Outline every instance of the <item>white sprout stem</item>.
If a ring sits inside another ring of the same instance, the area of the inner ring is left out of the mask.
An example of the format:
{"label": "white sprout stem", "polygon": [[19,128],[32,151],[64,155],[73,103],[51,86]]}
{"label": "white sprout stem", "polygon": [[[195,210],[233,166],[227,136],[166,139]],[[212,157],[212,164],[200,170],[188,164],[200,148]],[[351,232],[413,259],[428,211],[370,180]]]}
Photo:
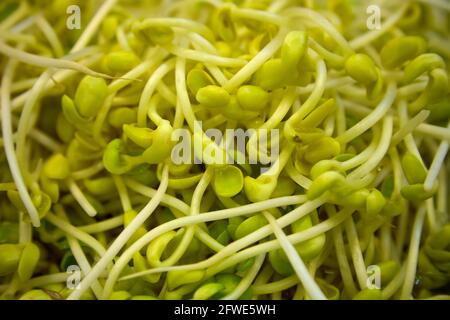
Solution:
{"label": "white sprout stem", "polygon": [[172,59],[160,65],[153,73],[147,82],[143,90],[139,101],[138,110],[138,124],[142,127],[146,127],[146,117],[148,109],[148,104],[159,81],[169,72],[174,68],[175,64],[175,59]]}
{"label": "white sprout stem", "polygon": [[26,2],[21,2],[18,8],[12,13],[3,20],[0,24],[0,31],[7,30],[10,28],[26,15],[29,11],[29,7]]}
{"label": "white sprout stem", "polygon": [[[325,89],[336,88],[337,88],[349,85],[355,83],[355,80],[347,76],[345,77],[338,78],[332,79],[327,79],[326,83],[325,84]],[[296,92],[300,95],[306,94],[311,92],[315,89],[316,85],[317,84],[313,83],[307,85],[303,87],[297,87]]]}
{"label": "white sprout stem", "polygon": [[[161,204],[175,209],[183,213],[183,214],[188,215],[190,211],[190,206],[185,203],[179,199],[167,194],[164,194],[161,201]],[[149,198],[153,198],[156,194],[157,190],[151,188],[143,185],[131,179],[127,178],[125,181],[126,185],[132,190],[136,192]]]}
{"label": "white sprout stem", "polygon": [[422,111],[402,125],[400,129],[392,136],[391,143],[391,147],[393,147],[397,145],[405,136],[413,132],[418,125],[422,123],[426,120],[430,113],[430,111],[428,110],[422,110]]}
{"label": "white sprout stem", "polygon": [[367,116],[352,127],[336,138],[340,143],[346,143],[356,138],[376,124],[387,112],[393,103],[395,99],[396,95],[396,87],[395,83],[391,82],[389,84],[385,95],[377,107]]}
{"label": "white sprout stem", "polygon": [[389,148],[389,145],[391,138],[393,127],[393,121],[392,116],[388,115],[383,120],[382,134],[380,140],[380,142],[375,152],[370,156],[369,160],[348,175],[348,179],[352,179],[361,178],[365,176],[377,166],[384,157]]}
{"label": "white sprout stem", "polygon": [[[377,50],[373,45],[369,44],[369,45],[364,46],[364,49],[369,56],[373,59],[377,66],[378,65],[382,65],[382,61],[380,55],[377,51]],[[399,72],[387,70],[381,70],[381,72],[382,76],[386,78],[395,77],[395,79],[399,79],[401,77],[401,73]]]}
{"label": "white sprout stem", "polygon": [[[274,272],[271,266],[267,264],[262,268],[262,270],[261,271],[255,280],[252,287],[253,289],[257,286],[261,285],[268,284],[268,280],[269,282],[271,278],[274,273]],[[292,275],[289,277],[293,278],[292,277],[298,282],[296,275]]]}
{"label": "white sprout stem", "polygon": [[351,255],[353,262],[356,275],[359,285],[361,289],[365,289],[367,286],[367,275],[366,268],[363,255],[361,250],[360,243],[356,229],[352,217],[344,223],[344,227],[346,231],[350,249]]}
{"label": "white sprout stem", "polygon": [[146,72],[151,69],[154,64],[153,61],[144,61],[133,69],[128,72],[124,75],[123,74],[123,78],[115,80],[108,85],[108,89],[109,93],[113,93],[118,91],[128,85],[128,84],[133,81],[129,79],[135,79],[137,78]]}
{"label": "white sprout stem", "polygon": [[279,15],[264,11],[247,8],[241,8],[233,7],[232,11],[232,15],[239,18],[256,20],[261,22],[274,24],[277,25],[283,25],[285,22],[282,17],[279,16]]}
{"label": "white sprout stem", "polygon": [[324,130],[326,134],[326,135],[331,136],[333,135],[335,128],[335,115],[332,114],[327,117],[326,118],[324,121]]}
{"label": "white sprout stem", "polygon": [[370,145],[357,155],[348,160],[341,163],[336,163],[337,167],[346,171],[351,169],[366,162],[376,149],[380,134],[380,129],[376,126],[377,127],[372,127],[373,133],[373,137],[371,142]]}
{"label": "white sprout stem", "polygon": [[16,49],[5,44],[4,42],[0,41],[0,53],[28,64],[44,68],[70,69],[76,71],[89,75],[96,77],[111,78],[110,76],[105,74],[94,71],[84,65],[70,60],[49,58],[36,55],[25,52],[21,50]]}
{"label": "white sprout stem", "polygon": [[331,22],[327,20],[324,16],[318,13],[313,10],[306,8],[288,8],[287,14],[292,17],[296,17],[303,18],[318,26],[329,34],[338,45],[343,49],[346,54],[350,53],[353,51],[351,47],[347,41],[342,35],[334,26]]}
{"label": "white sprout stem", "polygon": [[275,111],[270,117],[263,125],[258,128],[260,129],[272,129],[278,126],[285,116],[291,107],[295,100],[296,96],[294,88],[288,87],[285,91],[282,99],[279,104],[276,108]]}
{"label": "white sprout stem", "polygon": [[68,186],[71,193],[77,202],[87,214],[91,217],[93,217],[97,215],[97,211],[88,200],[83,193],[74,180],[70,179],[68,181]]}
{"label": "white sprout stem", "polygon": [[123,177],[121,177],[117,175],[113,175],[113,179],[117,190],[118,192],[122,207],[124,211],[125,212],[131,210],[132,208],[131,202],[128,193],[127,189],[122,178]]}
{"label": "white sprout stem", "polygon": [[99,162],[94,164],[89,167],[75,171],[71,174],[71,178],[75,180],[79,180],[88,178],[100,172],[104,169],[103,162]]}
{"label": "white sprout stem", "polygon": [[419,93],[426,89],[427,83],[427,81],[420,81],[422,82],[413,83],[399,88],[398,93],[399,97],[405,98],[409,96],[416,94],[414,93]]}
{"label": "white sprout stem", "polygon": [[[287,88],[285,93],[282,99],[279,104],[276,108],[275,111],[270,117],[259,129],[272,129],[279,125],[288,112],[294,102],[296,97],[295,92],[293,88]],[[249,154],[257,154],[258,152],[257,140],[258,136],[258,131],[255,132],[250,138],[247,144],[247,149]],[[266,156],[268,155],[259,153],[260,161],[270,162],[270,157]]]}
{"label": "white sprout stem", "polygon": [[382,27],[380,29],[371,31],[364,34],[350,41],[350,45],[353,50],[359,49],[365,46],[374,40],[378,38],[388,31],[391,30],[394,25],[401,19],[405,12],[409,4],[404,4],[396,13],[392,15],[382,23]]}
{"label": "white sprout stem", "polygon": [[426,207],[426,211],[427,219],[430,230],[430,234],[434,234],[436,232],[437,228],[436,209],[435,211],[434,199],[432,198],[430,198],[425,201]]}
{"label": "white sprout stem", "polygon": [[25,150],[25,141],[30,129],[30,125],[31,119],[33,115],[33,110],[43,93],[43,88],[47,82],[50,78],[51,74],[50,72],[44,72],[35,83],[30,91],[30,93],[28,96],[23,109],[21,113],[17,129],[16,147],[16,151],[19,164],[23,169],[26,168]]}
{"label": "white sprout stem", "polygon": [[[174,123],[175,128],[181,127],[181,124],[177,124],[177,115],[179,118],[179,112],[183,115],[188,125],[192,132],[200,131],[202,140],[205,136],[208,140],[209,139],[205,134],[200,126],[197,121],[191,105],[186,85],[186,59],[179,57],[176,59],[175,74],[175,85],[177,93],[177,108]],[[227,151],[220,149],[223,154],[227,155]],[[182,121],[181,116],[178,120]],[[224,148],[219,146],[216,148]],[[216,146],[215,144],[212,145]]]}
{"label": "white sprout stem", "polygon": [[392,148],[389,150],[389,154],[392,164],[394,183],[394,188],[393,193],[397,195],[401,194],[400,193],[400,190],[403,184],[403,173],[397,149],[396,148]]}
{"label": "white sprout stem", "polygon": [[121,215],[115,216],[109,219],[108,219],[98,222],[78,227],[78,229],[86,233],[90,234],[103,232],[117,228],[123,225],[124,221],[124,217],[122,213]]}
{"label": "white sprout stem", "polygon": [[450,58],[450,44],[446,40],[445,36],[440,36],[437,32],[433,31],[426,31],[425,34],[427,36],[429,43],[430,47],[434,48],[439,51],[442,55],[446,57],[447,59]]}
{"label": "white sprout stem", "polygon": [[62,57],[64,54],[64,50],[62,45],[55,31],[46,19],[40,14],[38,14],[35,19],[35,21],[37,25],[42,31],[42,32],[52,47],[56,57]]}
{"label": "white sprout stem", "polygon": [[[425,164],[423,160],[414,138],[411,134],[407,134],[404,138],[404,142],[407,149],[410,152],[418,158],[422,163],[425,167]],[[406,127],[408,119],[408,117],[407,102],[404,100],[400,100],[399,104],[398,105],[399,123],[401,127]]]}
{"label": "white sprout stem", "polygon": [[108,13],[117,2],[119,0],[105,0],[101,6],[96,12],[95,16],[92,18],[82,34],[78,39],[76,43],[71,50],[71,52],[75,52],[80,50],[84,48],[88,44],[99,28],[100,25]]}
{"label": "white sprout stem", "polygon": [[203,128],[206,130],[210,128],[216,128],[227,121],[229,120],[226,118],[221,114],[218,114],[206,120],[201,124],[203,124]]}
{"label": "white sprout stem", "polygon": [[21,199],[30,217],[32,223],[34,227],[40,227],[40,220],[38,212],[32,201],[19,167],[16,155],[14,149],[13,136],[11,120],[11,111],[10,88],[15,69],[17,62],[15,61],[9,60],[7,64],[2,78],[1,97],[1,117],[3,144],[7,160],[11,174],[15,183]]}
{"label": "white sprout stem", "polygon": [[[436,180],[440,170],[444,162],[444,161],[449,149],[449,142],[447,141],[442,141],[438,148],[437,152],[435,154],[433,161],[431,165],[424,183],[424,189],[427,190],[431,190]],[[450,123],[446,128],[450,129]]]}
{"label": "white sprout stem", "polygon": [[[194,191],[191,203],[190,212],[191,216],[199,214],[201,201],[203,195],[211,180],[212,176],[213,167],[208,167],[202,176]],[[187,227],[184,234],[177,247],[170,256],[170,257],[165,260],[161,262],[161,266],[170,265],[174,264],[183,256],[192,240],[193,237],[196,230],[196,225],[192,225]],[[105,296],[107,296],[113,288],[113,282],[111,285],[107,287],[107,291],[104,292]]]}
{"label": "white sprout stem", "polygon": [[[417,133],[431,137],[437,139],[450,141],[450,129],[426,123],[421,123],[413,130]],[[350,113],[354,114],[358,116],[366,116],[372,113],[372,109],[356,103],[347,100],[343,100],[345,104],[344,103],[344,108]],[[394,118],[396,122],[400,119],[396,116]],[[399,104],[400,105],[404,102],[400,101]]]}
{"label": "white sprout stem", "polygon": [[298,111],[294,113],[288,121],[294,121],[304,119],[309,113],[313,111],[314,107],[316,106],[323,94],[325,89],[325,85],[327,78],[327,68],[325,62],[322,60],[318,60],[316,64],[316,81],[314,89],[311,94],[308,98],[301,106]]}
{"label": "white sprout stem", "polygon": [[300,186],[306,190],[310,188],[312,182],[310,179],[299,173],[292,163],[292,161],[289,161],[286,166],[286,169],[288,174],[290,178]]}
{"label": "white sprout stem", "polygon": [[447,198],[448,186],[447,171],[445,165],[441,168],[441,170],[439,176],[439,184],[437,198],[437,208],[439,216],[439,222],[441,223],[445,223],[447,219],[446,215],[448,208]]}
{"label": "white sprout stem", "polygon": [[194,131],[195,124],[196,120],[195,116],[193,112],[186,87],[186,62],[184,58],[179,57],[176,61],[175,76],[175,81],[176,89],[177,93],[178,103],[191,131]]}
{"label": "white sprout stem", "polygon": [[215,37],[211,30],[205,25],[198,22],[182,18],[177,18],[172,17],[168,18],[149,18],[142,21],[139,26],[143,29],[150,27],[175,27],[180,28],[184,30],[189,30],[189,31],[198,33],[208,39],[213,40]]}
{"label": "white sprout stem", "polygon": [[294,151],[295,145],[293,144],[288,144],[281,152],[279,156],[273,165],[265,172],[260,175],[260,176],[271,177],[278,177],[283,169],[285,167],[289,160],[293,151]]}
{"label": "white sprout stem", "polygon": [[268,12],[273,12],[275,13],[280,11],[288,5],[290,0],[281,0],[273,2],[272,3],[267,9]]}
{"label": "white sprout stem", "polygon": [[[252,246],[234,254],[225,259],[216,259],[213,261],[201,262],[193,264],[178,266],[165,267],[150,269],[146,271],[136,273],[122,277],[121,280],[126,280],[150,274],[178,270],[196,270],[210,267],[207,271],[207,276],[209,277],[238,263],[251,258],[260,254],[281,248],[278,240],[272,240],[256,245]],[[331,218],[316,225],[304,231],[294,234],[288,236],[288,239],[294,244],[300,243],[306,241],[333,229],[347,219],[352,214],[353,210],[343,209],[340,213]]]}
{"label": "white sprout stem", "polygon": [[56,273],[47,275],[39,276],[31,279],[24,283],[20,286],[20,289],[26,289],[30,288],[41,287],[46,285],[59,283],[66,282],[68,278],[70,275],[70,273],[64,272],[59,272],[61,273]]}
{"label": "white sprout stem", "polygon": [[90,247],[100,256],[104,255],[106,249],[102,245],[97,239],[76,227],[71,224],[65,220],[51,213],[47,213],[46,220],[66,233],[70,235],[84,243]]}
{"label": "white sprout stem", "polygon": [[73,292],[69,295],[68,300],[74,300],[79,299],[82,294],[86,291],[105,269],[110,262],[112,262],[119,252],[137,230],[148,218],[152,214],[159,204],[163,195],[165,194],[168,184],[168,168],[166,165],[163,170],[161,182],[158,190],[155,195],[130,223],[119,235],[92,269],[90,273],[80,282],[79,289]]}
{"label": "white sprout stem", "polygon": [[125,34],[124,30],[125,29],[121,26],[117,28],[116,35],[117,41],[123,50],[128,51],[132,51],[132,49],[130,46]]}
{"label": "white sprout stem", "polygon": [[420,243],[421,235],[423,230],[423,226],[426,210],[424,206],[422,206],[417,211],[412,230],[410,243],[406,265],[405,277],[401,291],[400,297],[402,300],[411,299],[412,289],[413,289],[416,275],[417,265]]}
{"label": "white sprout stem", "polygon": [[277,281],[272,282],[268,283],[257,284],[257,282],[259,278],[256,279],[254,284],[252,286],[252,291],[256,296],[258,295],[262,295],[269,294],[276,291],[282,291],[290,288],[299,283],[299,280],[296,274],[290,276]]}
{"label": "white sprout stem", "polygon": [[161,97],[171,104],[172,106],[176,107],[177,101],[176,95],[162,80],[157,86],[157,90]]}
{"label": "white sprout stem", "polygon": [[35,17],[33,16],[29,16],[12,27],[11,27],[10,31],[13,33],[20,33],[26,30],[32,26],[35,22]]}
{"label": "white sprout stem", "polygon": [[285,253],[299,279],[302,283],[307,293],[312,299],[317,300],[326,300],[326,297],[312,276],[309,272],[305,264],[292,244],[288,239],[286,235],[278,224],[275,219],[270,213],[264,212],[264,216],[269,222],[272,228],[275,235],[279,242],[281,247]]}
{"label": "white sprout stem", "polygon": [[447,140],[445,141],[450,142],[450,129],[433,125],[427,124],[428,123],[423,123],[418,126],[416,132],[424,135],[428,135],[434,138],[442,140]]}
{"label": "white sprout stem", "polygon": [[351,186],[353,190],[356,190],[364,188],[368,186],[369,185],[373,184],[376,178],[376,174],[373,172],[369,172],[365,175],[363,175],[363,176],[356,179],[350,178],[347,181]]}
{"label": "white sprout stem", "polygon": [[[89,58],[86,58],[81,62],[88,66],[97,63],[102,57],[98,49],[99,48],[86,48],[79,52],[71,54],[71,59],[75,59],[83,57],[89,54]],[[55,72],[52,77],[54,81],[50,81],[45,85],[44,93],[55,87],[57,83],[62,83],[66,81],[71,77],[76,75],[76,70],[65,70],[60,70]],[[15,111],[20,109],[23,105],[30,94],[30,90],[21,94],[12,100],[12,110]],[[69,58],[69,55],[65,57]]]}
{"label": "white sprout stem", "polygon": [[426,179],[424,185],[425,190],[431,190],[442,166],[449,149],[449,143],[446,141],[441,143],[436,153],[432,163]]}
{"label": "white sprout stem", "polygon": [[[200,35],[195,33],[189,33],[188,35],[192,42],[196,50],[203,49],[201,50],[206,50],[213,54],[217,54],[216,48]],[[215,78],[219,85],[224,86],[228,80],[228,79],[219,67],[215,65],[210,63],[206,63],[205,66],[210,72],[213,77]]]}
{"label": "white sprout stem", "polygon": [[344,290],[351,296],[354,296],[358,291],[355,284],[352,274],[349,262],[348,261],[346,253],[342,234],[342,230],[341,226],[338,226],[331,231],[336,253],[337,260],[340,272],[344,286]]}
{"label": "white sprout stem", "polygon": [[[345,62],[344,58],[336,54],[329,51],[322,46],[316,41],[312,38],[309,38],[309,42],[313,50],[314,50],[320,54],[324,59],[329,61],[334,64],[341,65]],[[354,81],[350,82],[353,83]]]}
{"label": "white sprout stem", "polygon": [[37,46],[42,47],[36,44],[36,38],[33,36],[27,35],[20,33],[16,33],[8,31],[0,31],[0,37],[3,41],[8,42],[13,42],[16,44],[28,45],[32,47],[37,49],[39,47]]}
{"label": "white sprout stem", "polygon": [[43,132],[35,128],[33,128],[30,132],[30,138],[34,140],[51,151],[56,152],[63,150],[63,146],[58,142]]}
{"label": "white sprout stem", "polygon": [[11,87],[11,92],[12,94],[20,92],[24,90],[30,89],[34,84],[37,80],[39,78],[29,78],[27,79],[19,80],[13,83]]}
{"label": "white sprout stem", "polygon": [[220,243],[215,239],[211,236],[210,236],[208,232],[196,226],[194,226],[197,239],[201,241],[209,248],[216,252],[218,252],[224,248],[225,246]]}
{"label": "white sprout stem", "polygon": [[[46,85],[44,89],[44,95],[48,91],[54,88],[58,83],[62,83],[72,77],[76,75],[76,71],[72,70],[61,70],[54,73],[52,77],[53,81],[49,81]],[[31,92],[29,89],[28,91],[24,92],[12,100],[12,111],[18,111],[24,104]],[[83,62],[87,65],[91,65],[97,62],[101,59],[101,54],[92,54],[92,56]]]}
{"label": "white sprout stem", "polygon": [[216,55],[208,53],[190,49],[185,49],[171,45],[169,45],[164,47],[173,54],[179,57],[183,57],[183,58],[208,64],[209,63],[224,67],[240,67],[246,65],[247,61],[243,59],[237,58],[233,58],[223,57]]}
{"label": "white sprout stem", "polygon": [[148,110],[147,114],[151,121],[157,126],[159,126],[162,121],[164,120],[158,113],[157,108],[161,101],[161,99],[159,95],[154,95],[150,100],[148,103]]}
{"label": "white sprout stem", "polygon": [[[236,216],[249,214],[268,209],[285,206],[299,204],[306,202],[308,198],[304,195],[298,195],[294,196],[290,196],[275,198],[240,206],[240,207],[218,210],[200,213],[201,217],[208,220],[201,220],[197,221],[198,217],[194,217],[188,218],[194,220],[192,224],[211,221],[228,218],[232,216]],[[169,195],[164,195],[163,198],[162,203],[170,206],[182,212],[183,214],[188,215],[190,211],[190,207],[180,200]],[[156,191],[148,187],[139,184],[131,180],[126,179],[126,183],[131,189],[148,197],[154,197]]]}
{"label": "white sprout stem", "polygon": [[[76,261],[80,267],[83,273],[83,274],[87,274],[91,271],[91,266],[84,253],[78,241],[74,238],[70,236],[67,236],[67,240],[71,251]],[[92,284],[91,288],[93,292],[97,299],[100,299],[103,289],[98,281],[96,281]]]}
{"label": "white sprout stem", "polygon": [[380,186],[385,179],[391,174],[392,170],[392,168],[390,164],[388,162],[377,174],[375,179],[373,182],[373,186],[376,187]]}
{"label": "white sprout stem", "polygon": [[112,103],[115,93],[114,93],[107,96],[104,101],[97,113],[94,122],[92,129],[92,135],[94,140],[97,144],[101,146],[105,146],[107,145],[107,141],[103,138],[102,134],[102,130],[104,122],[105,122],[108,115],[109,110],[111,109]]}

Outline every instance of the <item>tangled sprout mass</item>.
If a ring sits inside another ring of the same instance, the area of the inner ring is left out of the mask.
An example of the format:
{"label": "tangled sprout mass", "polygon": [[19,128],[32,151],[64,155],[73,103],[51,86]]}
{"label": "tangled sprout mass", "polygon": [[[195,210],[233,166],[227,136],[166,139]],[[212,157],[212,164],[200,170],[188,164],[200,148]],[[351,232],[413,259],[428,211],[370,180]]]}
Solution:
{"label": "tangled sprout mass", "polygon": [[[159,1],[3,0],[0,5],[0,124],[0,298],[5,299],[358,299],[450,299],[449,147],[450,133],[449,63],[450,59],[450,2],[445,0],[377,1],[335,0],[211,0]],[[231,132],[245,132],[244,148],[238,148]],[[181,139],[202,148],[179,149]],[[269,151],[259,148],[260,144],[273,146]],[[222,163],[209,160],[225,157]],[[221,138],[210,135],[212,128]]]}

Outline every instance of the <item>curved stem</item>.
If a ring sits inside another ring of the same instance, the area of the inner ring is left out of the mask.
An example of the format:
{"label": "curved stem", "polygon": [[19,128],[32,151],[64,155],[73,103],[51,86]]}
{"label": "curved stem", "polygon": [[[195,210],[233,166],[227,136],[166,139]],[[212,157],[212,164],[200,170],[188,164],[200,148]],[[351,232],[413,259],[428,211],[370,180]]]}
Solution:
{"label": "curved stem", "polygon": [[[168,183],[168,166],[164,167],[160,185],[155,195],[141,211],[137,215],[131,222],[119,235],[92,269],[90,273],[80,282],[78,290],[72,292],[68,298],[68,300],[76,300],[84,293],[101,274],[109,263],[111,263],[118,253],[124,246],[136,231],[147,219],[153,212],[159,204],[163,195],[166,191]],[[114,283],[107,283],[105,285],[103,298],[106,299],[111,291]]]}
{"label": "curved stem", "polygon": [[1,93],[1,116],[3,145],[11,174],[16,185],[17,189],[30,217],[32,223],[34,227],[40,227],[40,219],[37,210],[32,201],[18,164],[17,157],[14,151],[13,135],[11,121],[11,111],[10,88],[15,69],[17,65],[17,61],[13,60],[9,60],[5,68],[2,79]]}

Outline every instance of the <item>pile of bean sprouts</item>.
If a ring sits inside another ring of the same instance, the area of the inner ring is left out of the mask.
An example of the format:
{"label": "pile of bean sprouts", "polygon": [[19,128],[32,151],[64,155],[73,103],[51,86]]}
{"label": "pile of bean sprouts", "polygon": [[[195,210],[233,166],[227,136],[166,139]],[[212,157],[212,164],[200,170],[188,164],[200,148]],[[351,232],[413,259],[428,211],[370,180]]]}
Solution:
{"label": "pile of bean sprouts", "polygon": [[[394,0],[364,1],[342,0],[141,0],[88,0],[3,0],[0,5],[0,124],[0,298],[5,299],[140,299],[291,299],[450,299],[450,229],[448,199],[450,124],[449,68],[450,56],[450,3],[445,0]],[[174,132],[182,128],[191,142],[204,148],[187,156],[189,163],[174,162]],[[277,132],[277,153],[256,149],[262,131]],[[244,149],[230,148],[229,129],[249,132]],[[224,163],[207,162],[206,150],[227,157]],[[214,140],[207,129],[219,130],[223,138]],[[256,164],[249,161],[252,151],[259,155]]]}

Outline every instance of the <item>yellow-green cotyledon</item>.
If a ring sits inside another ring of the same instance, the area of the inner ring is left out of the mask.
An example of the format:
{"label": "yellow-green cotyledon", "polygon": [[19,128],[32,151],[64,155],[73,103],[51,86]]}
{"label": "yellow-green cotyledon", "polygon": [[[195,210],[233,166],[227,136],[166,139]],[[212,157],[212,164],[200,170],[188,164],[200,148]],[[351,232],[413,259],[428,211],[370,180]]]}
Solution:
{"label": "yellow-green cotyledon", "polygon": [[[327,0],[209,0],[157,1],[102,0],[82,1],[2,0],[0,10],[0,300],[157,300],[161,299],[226,300],[326,300],[450,299],[449,159],[450,127],[450,8],[447,0],[377,1],[380,17],[370,16],[374,1]],[[68,6],[80,8],[80,21],[68,21]],[[69,283],[78,272],[82,275],[76,289]],[[68,30],[70,22],[80,24]]]}

